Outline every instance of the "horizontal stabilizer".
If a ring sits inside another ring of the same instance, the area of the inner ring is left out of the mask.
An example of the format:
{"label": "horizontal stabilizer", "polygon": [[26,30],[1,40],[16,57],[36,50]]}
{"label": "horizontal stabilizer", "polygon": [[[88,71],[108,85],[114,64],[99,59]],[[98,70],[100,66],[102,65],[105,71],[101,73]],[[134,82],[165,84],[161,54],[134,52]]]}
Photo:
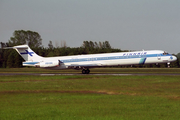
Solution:
{"label": "horizontal stabilizer", "polygon": [[9,47],[5,47],[2,49],[27,49],[29,47],[26,45],[22,45],[20,46]]}

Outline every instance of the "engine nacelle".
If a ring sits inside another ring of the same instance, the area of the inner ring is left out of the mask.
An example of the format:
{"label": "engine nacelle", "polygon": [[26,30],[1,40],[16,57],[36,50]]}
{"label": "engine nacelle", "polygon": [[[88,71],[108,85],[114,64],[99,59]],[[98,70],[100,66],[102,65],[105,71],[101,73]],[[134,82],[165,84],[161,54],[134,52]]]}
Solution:
{"label": "engine nacelle", "polygon": [[56,67],[60,66],[60,61],[45,61],[41,62],[38,64],[34,66],[42,68],[52,67]]}

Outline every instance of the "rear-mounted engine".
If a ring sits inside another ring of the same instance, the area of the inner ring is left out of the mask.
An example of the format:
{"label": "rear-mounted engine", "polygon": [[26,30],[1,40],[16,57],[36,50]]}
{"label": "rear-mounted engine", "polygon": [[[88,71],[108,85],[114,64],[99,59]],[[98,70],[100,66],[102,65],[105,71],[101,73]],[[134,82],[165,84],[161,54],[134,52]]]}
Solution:
{"label": "rear-mounted engine", "polygon": [[45,68],[50,67],[59,67],[60,65],[60,61],[44,61],[42,62],[41,62],[35,65],[35,67]]}

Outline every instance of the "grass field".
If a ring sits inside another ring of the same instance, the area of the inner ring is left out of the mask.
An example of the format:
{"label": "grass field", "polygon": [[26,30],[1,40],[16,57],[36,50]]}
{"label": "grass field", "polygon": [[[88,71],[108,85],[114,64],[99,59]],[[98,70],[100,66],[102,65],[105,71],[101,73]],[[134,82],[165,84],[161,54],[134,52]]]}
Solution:
{"label": "grass field", "polygon": [[[44,119],[51,120],[65,120],[69,119],[78,120],[127,120],[131,119],[135,120],[144,119],[148,120],[161,119],[167,120],[171,119],[178,120],[180,117],[180,76],[112,76],[108,75],[102,76],[91,75],[61,76],[26,76],[28,75],[21,76],[18,75],[14,76],[0,76],[0,120],[29,120],[33,119],[40,120]],[[146,72],[157,73],[155,72],[164,73],[174,73],[174,71],[179,74],[180,69],[129,69],[129,71],[133,73]],[[48,70],[38,71],[41,69],[10,69],[8,70],[0,69],[0,72],[31,72],[52,73]],[[123,69],[110,69],[115,72],[127,73],[128,69]],[[103,68],[99,69],[92,69],[92,72],[96,73],[101,73]],[[110,70],[106,69],[105,73]],[[74,72],[80,72],[79,70]]]}

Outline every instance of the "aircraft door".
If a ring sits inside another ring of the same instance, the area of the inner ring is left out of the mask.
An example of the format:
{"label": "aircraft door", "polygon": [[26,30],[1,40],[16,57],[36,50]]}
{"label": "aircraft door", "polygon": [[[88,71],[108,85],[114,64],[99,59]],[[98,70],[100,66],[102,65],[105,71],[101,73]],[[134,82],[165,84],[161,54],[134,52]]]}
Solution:
{"label": "aircraft door", "polygon": [[160,60],[161,60],[161,55],[159,54],[157,54],[157,59]]}

